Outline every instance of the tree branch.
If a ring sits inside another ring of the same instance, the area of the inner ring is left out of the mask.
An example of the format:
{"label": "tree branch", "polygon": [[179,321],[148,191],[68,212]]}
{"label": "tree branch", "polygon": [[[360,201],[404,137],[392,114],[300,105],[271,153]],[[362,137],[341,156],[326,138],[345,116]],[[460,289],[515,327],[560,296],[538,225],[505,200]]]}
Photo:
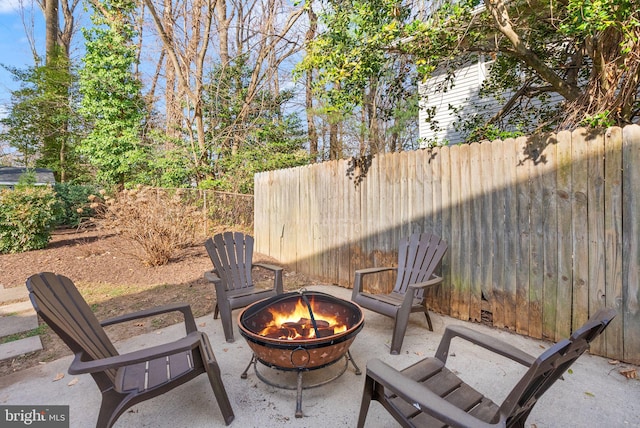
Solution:
{"label": "tree branch", "polygon": [[549,67],[538,57],[536,53],[527,48],[524,42],[512,27],[510,18],[505,4],[503,0],[484,0],[485,6],[492,16],[497,29],[503,34],[514,48],[513,55],[522,61],[528,66],[535,70],[542,78],[554,87],[556,91],[566,99],[572,101],[578,98],[582,93],[578,87],[561,78],[554,70]]}

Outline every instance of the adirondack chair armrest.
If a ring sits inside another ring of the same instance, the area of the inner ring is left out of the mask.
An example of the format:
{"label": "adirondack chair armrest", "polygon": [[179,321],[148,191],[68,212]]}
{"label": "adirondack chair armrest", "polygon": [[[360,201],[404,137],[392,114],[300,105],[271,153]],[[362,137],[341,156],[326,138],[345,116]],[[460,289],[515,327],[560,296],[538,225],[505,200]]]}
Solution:
{"label": "adirondack chair armrest", "polygon": [[[422,282],[413,284],[410,284],[407,286],[415,292],[419,289],[423,289],[431,286],[436,285],[442,282],[443,278],[433,274],[430,280]],[[411,293],[406,293],[409,294]]]}
{"label": "adirondack chair armrest", "polygon": [[404,298],[402,305],[403,308],[409,308],[413,305],[413,300],[417,291],[420,289],[425,289],[431,286],[437,285],[442,282],[443,278],[433,274],[430,280],[422,282],[408,285],[410,292],[405,293]]}
{"label": "adirondack chair armrest", "polygon": [[135,312],[111,318],[100,322],[103,327],[123,322],[139,319],[171,312],[178,311],[182,313],[184,318],[185,326],[187,334],[197,331],[196,324],[189,304],[180,302],[180,303],[169,304],[157,307]]}
{"label": "adirondack chair armrest", "polygon": [[359,269],[355,271],[355,275],[353,292],[354,298],[359,292],[364,291],[364,282],[363,280],[364,276],[388,271],[393,271],[391,270],[397,271],[397,267],[373,267],[371,268],[367,268]]}
{"label": "adirondack chair armrest", "polygon": [[421,384],[405,376],[400,372],[378,359],[372,359],[367,362],[367,376],[406,401],[415,408],[431,415],[453,427],[488,428],[503,427],[507,425],[504,417],[494,425],[478,419],[455,406]]}
{"label": "adirondack chair armrest", "polygon": [[459,337],[484,348],[505,357],[517,362],[529,368],[534,362],[536,358],[525,352],[501,340],[462,326],[452,325],[447,327],[436,352],[435,357],[444,362],[446,362],[451,341],[454,337]]}
{"label": "adirondack chair armrest", "polygon": [[263,268],[272,271],[274,274],[274,287],[279,295],[283,292],[283,278],[282,280],[283,272],[283,268],[275,265],[263,263],[252,263],[252,269],[255,267]]}
{"label": "adirondack chair armrest", "polygon": [[130,365],[168,356],[182,352],[191,351],[203,345],[202,337],[200,332],[196,332],[188,335],[183,338],[173,342],[160,345],[102,359],[87,361],[82,361],[84,354],[83,352],[77,353],[68,370],[70,375],[99,372]]}
{"label": "adirondack chair armrest", "polygon": [[387,271],[392,270],[397,270],[397,267],[374,267],[370,268],[365,268],[356,270],[355,273],[357,275],[363,276],[365,275],[378,273]]}
{"label": "adirondack chair armrest", "polygon": [[252,266],[252,268],[257,267],[263,268],[274,272],[283,271],[283,268],[275,265],[263,263],[253,263]]}
{"label": "adirondack chair armrest", "polygon": [[204,276],[205,279],[210,282],[213,282],[214,284],[223,282],[221,278],[220,278],[215,270],[208,270],[210,271],[205,271]]}

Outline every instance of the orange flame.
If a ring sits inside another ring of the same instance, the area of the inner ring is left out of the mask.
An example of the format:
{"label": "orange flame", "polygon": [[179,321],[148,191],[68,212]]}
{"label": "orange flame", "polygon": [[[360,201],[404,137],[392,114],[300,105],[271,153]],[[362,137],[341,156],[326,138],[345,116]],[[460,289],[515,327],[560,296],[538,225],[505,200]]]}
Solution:
{"label": "orange flame", "polygon": [[[273,307],[267,308],[273,318],[258,334],[265,337],[287,340],[311,339],[316,338],[316,332],[311,321],[308,306],[299,298],[293,310],[286,312],[280,311]],[[325,337],[344,332],[348,329],[348,326],[340,321],[336,316],[322,312],[320,305],[315,305],[312,297],[310,302],[320,337]]]}

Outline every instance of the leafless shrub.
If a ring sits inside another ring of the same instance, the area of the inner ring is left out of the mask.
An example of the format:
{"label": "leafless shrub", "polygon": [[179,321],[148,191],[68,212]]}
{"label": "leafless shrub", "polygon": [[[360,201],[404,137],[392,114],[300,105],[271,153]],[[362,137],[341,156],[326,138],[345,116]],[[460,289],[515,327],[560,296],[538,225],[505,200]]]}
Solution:
{"label": "leafless shrub", "polygon": [[106,196],[98,197],[93,194],[90,198],[90,204],[99,214],[97,221],[100,226],[119,234],[134,243],[140,252],[136,254],[145,264],[153,266],[164,265],[179,254],[181,250],[195,243],[197,226],[200,222],[202,215],[197,208],[192,205],[184,203],[181,190],[166,190],[140,186],[134,189],[124,190],[112,197]]}

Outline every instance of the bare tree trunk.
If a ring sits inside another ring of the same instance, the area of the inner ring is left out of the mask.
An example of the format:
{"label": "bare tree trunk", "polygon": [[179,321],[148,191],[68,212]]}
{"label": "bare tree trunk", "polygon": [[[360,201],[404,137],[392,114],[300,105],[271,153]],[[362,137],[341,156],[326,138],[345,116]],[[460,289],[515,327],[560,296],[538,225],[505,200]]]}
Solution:
{"label": "bare tree trunk", "polygon": [[[366,155],[367,147],[366,128],[367,130],[367,111],[365,104],[360,112],[360,116],[361,126],[358,128],[360,129],[358,134],[359,142],[359,155],[362,156]],[[373,146],[369,146],[372,154],[376,152]]]}
{"label": "bare tree trunk", "polygon": [[[202,97],[204,75],[204,62],[209,44],[209,40],[213,18],[212,13],[214,6],[210,0],[193,0],[190,12],[185,11],[182,17],[185,21],[185,30],[189,26],[188,37],[183,51],[181,48],[182,44],[177,41],[174,34],[168,32],[164,24],[173,17],[161,20],[154,5],[152,0],[143,0],[149,10],[171,64],[177,82],[178,94],[184,94],[185,102],[191,107],[184,110],[193,112],[193,117],[184,117],[188,132],[190,132],[191,124],[195,124],[196,130],[195,141],[192,136],[192,155],[195,168],[199,169],[202,162],[209,158],[205,140]],[[202,17],[202,10],[206,11]],[[192,71],[191,65],[196,68]],[[195,87],[191,87],[192,81]]]}
{"label": "bare tree trunk", "polygon": [[144,3],[141,3],[140,8],[140,13],[137,20],[134,20],[136,27],[138,42],[136,46],[136,60],[133,73],[136,79],[141,80],[139,66],[141,62],[142,49],[144,36],[144,10],[145,8]]}
{"label": "bare tree trunk", "polygon": [[362,123],[364,129],[368,130],[369,142],[371,149],[371,154],[374,154],[384,152],[384,148],[381,143],[382,139],[380,134],[377,111],[376,94],[378,82],[376,78],[373,77],[369,79],[369,84],[367,89],[365,89],[364,106],[366,113],[366,121]]}
{"label": "bare tree trunk", "polygon": [[[74,12],[80,0],[63,0],[61,4],[64,23],[64,27],[59,29],[58,39],[60,44],[63,47],[65,56],[68,60],[70,57],[70,48],[73,35],[75,31],[75,21]],[[70,61],[68,61],[69,65]]]}
{"label": "bare tree trunk", "polygon": [[231,19],[227,17],[227,2],[224,0],[217,0],[215,4],[215,10],[217,19],[220,57],[221,66],[224,68],[228,66],[230,62],[229,49],[229,32]]}
{"label": "bare tree trunk", "polygon": [[398,131],[393,131],[391,135],[391,137],[389,149],[390,152],[402,151],[402,146],[398,144],[399,140],[399,135]]}
{"label": "bare tree trunk", "polygon": [[331,120],[330,125],[329,134],[330,132],[329,139],[329,160],[337,160],[341,158],[342,154],[339,146],[338,135],[338,125],[335,120]]}
{"label": "bare tree trunk", "polygon": [[[45,87],[45,91],[47,91],[55,97],[62,95],[62,91],[69,89],[61,87],[60,82],[56,82],[50,77],[54,76],[53,71],[58,68],[63,64],[64,59],[58,43],[59,29],[59,4],[58,0],[45,0],[43,7],[46,31],[45,48],[45,65],[50,69],[47,75],[47,81]],[[48,130],[48,135],[44,137],[42,151],[50,159],[48,154],[57,155],[59,164],[58,167],[58,175],[61,182],[66,182],[66,147],[65,143],[67,124],[60,124],[52,121],[49,125],[52,129]]]}
{"label": "bare tree trunk", "polygon": [[[177,138],[180,134],[180,106],[179,98],[176,93],[176,74],[175,70],[168,61],[165,67],[165,128],[168,136]],[[164,0],[163,23],[165,30],[169,39],[174,40],[174,21],[172,0]],[[162,56],[165,57],[167,49],[164,47]]]}
{"label": "bare tree trunk", "polygon": [[[309,149],[311,158],[311,162],[315,163],[317,161],[318,151],[318,136],[314,120],[313,93],[313,71],[309,70],[306,75],[305,90],[305,102],[306,110],[307,130],[309,141]],[[312,1],[310,1],[308,8],[309,28],[306,34],[305,41],[307,45],[313,40],[315,39],[317,28],[317,16],[312,7]]]}
{"label": "bare tree trunk", "polygon": [[46,40],[45,44],[46,56],[46,60],[45,64],[49,66],[55,63],[55,58],[58,54],[58,45],[59,23],[58,11],[59,5],[58,0],[46,0],[44,6],[46,33]]}

